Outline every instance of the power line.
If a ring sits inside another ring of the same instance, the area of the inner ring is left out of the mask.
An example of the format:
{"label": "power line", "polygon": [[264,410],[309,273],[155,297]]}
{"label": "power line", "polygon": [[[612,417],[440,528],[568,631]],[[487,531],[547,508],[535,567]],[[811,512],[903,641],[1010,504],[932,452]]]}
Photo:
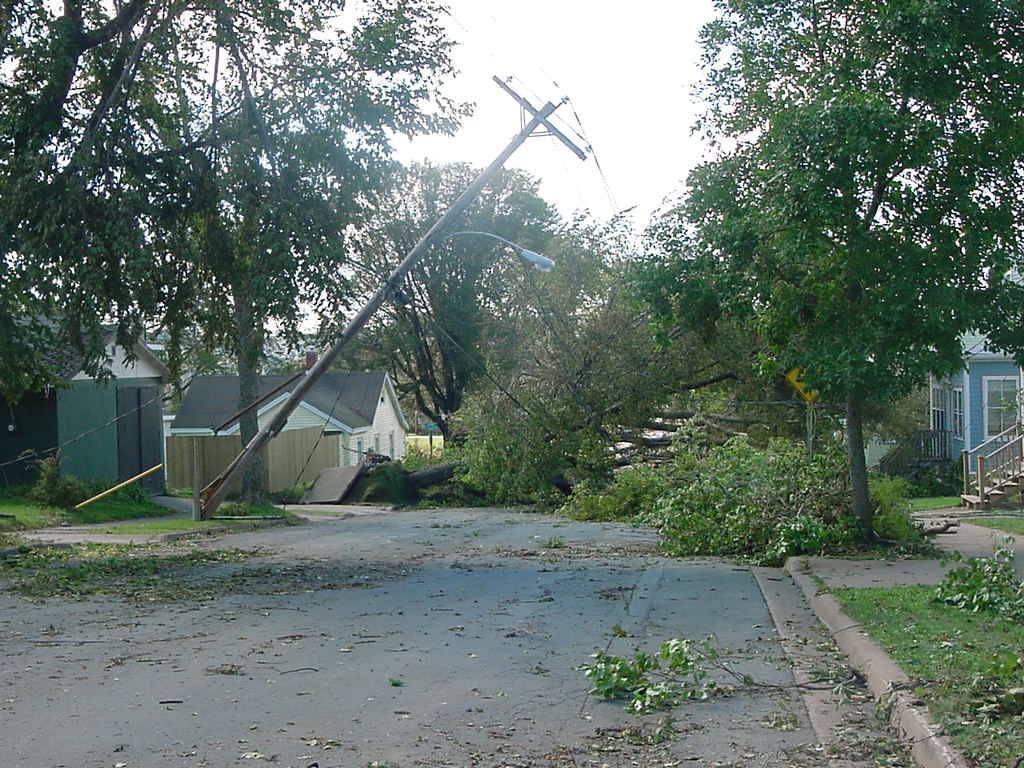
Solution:
{"label": "power line", "polygon": [[586,135],[586,131],[582,123],[575,105],[570,98],[566,95],[566,101],[577,123],[582,134],[581,138],[588,144],[585,148],[593,158],[607,195],[613,209],[613,213],[617,213],[620,209],[615,197],[612,191],[611,186],[600,162],[592,143]]}
{"label": "power line", "polygon": [[158,394],[149,400],[130,410],[113,418],[102,424],[79,434],[64,442],[57,445],[40,451],[32,448],[25,449],[14,459],[0,463],[0,469],[22,462],[29,461],[33,459],[53,453],[57,453],[68,446],[73,444],[114,424],[124,418],[137,412],[159,400],[164,401],[169,398],[163,398]]}

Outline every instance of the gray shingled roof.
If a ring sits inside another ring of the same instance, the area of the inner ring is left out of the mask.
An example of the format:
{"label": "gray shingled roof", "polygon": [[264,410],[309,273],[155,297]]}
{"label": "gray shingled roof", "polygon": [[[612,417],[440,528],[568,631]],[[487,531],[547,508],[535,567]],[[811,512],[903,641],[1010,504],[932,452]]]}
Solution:
{"label": "gray shingled roof", "polygon": [[[371,426],[386,377],[383,371],[365,372],[326,372],[304,398],[304,402],[353,429]],[[216,376],[197,376],[192,378],[171,429],[212,429],[225,421],[239,410],[239,384],[237,376],[220,375]],[[288,381],[294,374],[261,376],[259,380],[259,395],[264,395]],[[267,401],[271,402],[291,388],[287,388]]]}

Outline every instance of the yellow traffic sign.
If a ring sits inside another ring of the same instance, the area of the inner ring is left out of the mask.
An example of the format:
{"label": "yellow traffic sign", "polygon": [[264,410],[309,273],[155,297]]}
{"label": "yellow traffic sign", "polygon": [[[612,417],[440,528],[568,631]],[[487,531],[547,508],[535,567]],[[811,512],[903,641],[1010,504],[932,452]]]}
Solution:
{"label": "yellow traffic sign", "polygon": [[806,403],[813,403],[817,401],[819,394],[816,390],[811,389],[804,383],[803,378],[806,370],[801,367],[789,369],[785,377],[788,382]]}

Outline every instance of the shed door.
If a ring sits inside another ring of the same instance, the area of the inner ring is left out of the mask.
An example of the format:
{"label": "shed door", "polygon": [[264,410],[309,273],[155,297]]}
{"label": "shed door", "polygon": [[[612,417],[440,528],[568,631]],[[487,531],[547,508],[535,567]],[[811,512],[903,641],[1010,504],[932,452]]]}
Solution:
{"label": "shed door", "polygon": [[[118,480],[126,480],[162,462],[161,440],[162,436],[161,408],[157,387],[123,387],[117,389],[118,435]],[[164,491],[164,471],[159,471],[140,482],[147,491],[156,493]]]}

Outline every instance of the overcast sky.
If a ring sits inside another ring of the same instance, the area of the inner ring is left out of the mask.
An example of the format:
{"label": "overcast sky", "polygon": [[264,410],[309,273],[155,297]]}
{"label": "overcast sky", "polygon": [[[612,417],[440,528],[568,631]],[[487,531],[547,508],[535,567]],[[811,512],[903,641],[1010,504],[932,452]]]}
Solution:
{"label": "overcast sky", "polygon": [[572,107],[577,111],[584,133],[594,149],[607,183],[607,189],[592,156],[582,163],[554,138],[531,138],[507,164],[540,177],[542,194],[566,214],[587,208],[599,219],[635,205],[637,223],[642,226],[664,198],[679,190],[689,170],[700,160],[703,150],[689,132],[698,109],[692,90],[699,77],[698,31],[711,17],[711,0],[635,0],[627,5],[579,0],[451,0],[451,35],[459,43],[453,55],[460,74],[450,89],[451,96],[476,103],[475,112],[455,137],[424,137],[397,145],[402,161],[469,162],[482,167],[488,164],[520,127],[519,107],[492,82],[491,75],[516,78],[510,84],[536,105],[568,95],[573,104],[562,106],[556,114],[578,131]]}

